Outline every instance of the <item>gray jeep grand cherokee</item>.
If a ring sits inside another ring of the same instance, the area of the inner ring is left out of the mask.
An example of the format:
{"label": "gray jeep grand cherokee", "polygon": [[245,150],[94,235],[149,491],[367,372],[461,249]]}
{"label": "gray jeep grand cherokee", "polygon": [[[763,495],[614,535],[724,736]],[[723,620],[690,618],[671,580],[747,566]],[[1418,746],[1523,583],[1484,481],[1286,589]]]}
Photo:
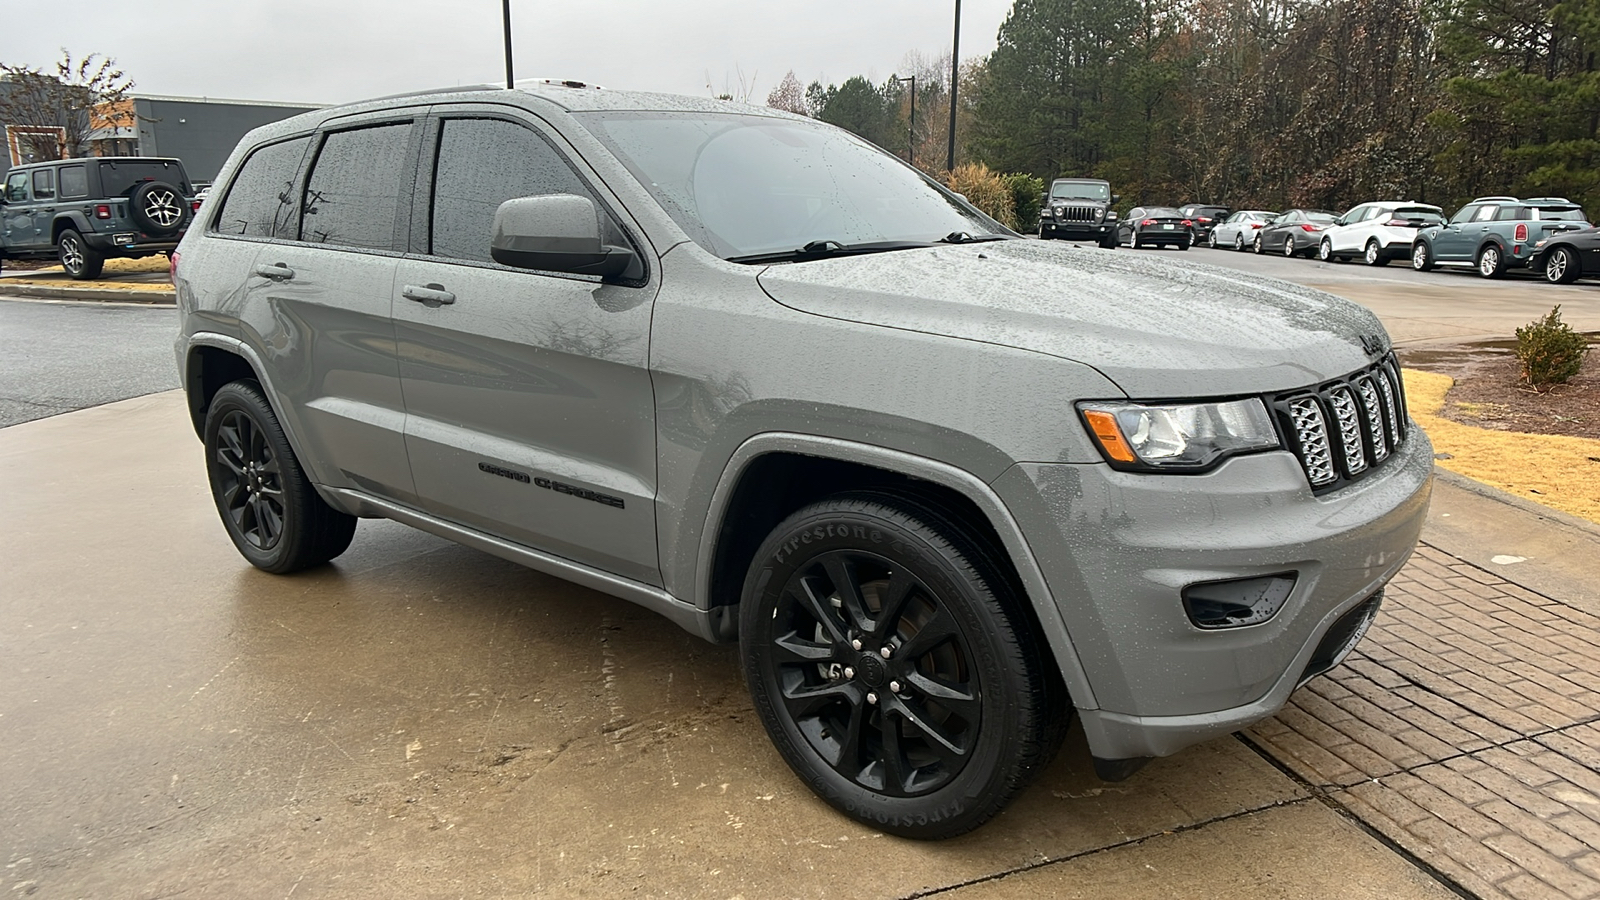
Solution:
{"label": "gray jeep grand cherokee", "polygon": [[1146,760],[1243,727],[1277,710],[1296,687],[1340,661],[1374,616],[1384,586],[1411,554],[1427,507],[1433,458],[1427,438],[1405,416],[1400,377],[1383,328],[1366,310],[1327,294],[1228,273],[1019,238],[912,168],[841,130],[777,111],[708,100],[553,86],[531,90],[458,90],[316,111],[251,132],[234,152],[174,264],[181,323],[175,350],[226,533],[253,565],[280,574],[327,562],[348,547],[358,517],[388,517],[641,604],[710,641],[736,641],[756,708],[777,747],[802,781],[847,815],[896,834],[929,838],[962,834],[996,815],[1047,762],[1076,714],[1103,778],[1124,779]]}

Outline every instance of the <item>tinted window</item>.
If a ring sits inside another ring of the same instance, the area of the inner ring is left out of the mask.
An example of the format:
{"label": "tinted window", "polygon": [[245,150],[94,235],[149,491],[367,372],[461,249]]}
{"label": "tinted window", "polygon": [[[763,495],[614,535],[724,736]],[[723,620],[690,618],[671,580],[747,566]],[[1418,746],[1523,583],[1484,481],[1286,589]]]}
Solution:
{"label": "tinted window", "polygon": [[53,169],[39,169],[32,173],[33,198],[37,200],[53,199],[55,195],[53,180]]}
{"label": "tinted window", "polygon": [[63,166],[59,172],[59,184],[60,196],[64,199],[83,198],[88,196],[86,168],[82,165]]}
{"label": "tinted window", "polygon": [[396,212],[400,205],[399,191],[405,172],[410,123],[402,123],[328,134],[306,184],[300,234],[303,241],[388,250],[395,247]]}
{"label": "tinted window", "polygon": [[6,187],[6,201],[11,202],[25,202],[28,198],[28,175],[25,171],[8,176]]}
{"label": "tinted window", "polygon": [[265,237],[273,236],[276,229],[289,221],[286,213],[293,207],[295,175],[310,138],[301,138],[260,148],[249,156],[240,168],[214,221],[214,229],[221,233]]}
{"label": "tinted window", "polygon": [[1512,221],[1530,218],[1530,213],[1526,207],[1510,206],[1503,206],[1498,209],[1496,220],[1501,221]]}
{"label": "tinted window", "polygon": [[594,199],[586,187],[565,161],[546,141],[524,126],[498,119],[451,119],[443,123],[436,166],[431,222],[432,254],[452,258],[488,261],[494,214],[501,203],[514,198],[555,194],[573,194]]}
{"label": "tinted window", "polygon": [[100,174],[103,197],[129,196],[139,183],[150,181],[159,181],[172,185],[187,196],[193,193],[180,163],[172,160],[141,160],[132,162],[124,161],[108,161],[100,163]]}
{"label": "tinted window", "polygon": [[1470,205],[1459,209],[1450,222],[1458,224],[1471,221],[1481,207]]}

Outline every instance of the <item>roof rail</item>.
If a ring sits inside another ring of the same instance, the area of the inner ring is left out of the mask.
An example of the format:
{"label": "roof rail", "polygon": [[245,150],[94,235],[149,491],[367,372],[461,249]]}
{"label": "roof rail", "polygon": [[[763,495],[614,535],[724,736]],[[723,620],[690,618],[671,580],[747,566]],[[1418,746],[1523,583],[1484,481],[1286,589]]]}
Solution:
{"label": "roof rail", "polygon": [[473,84],[412,91],[367,99],[359,102],[371,102],[392,100],[420,96],[493,90],[503,90],[502,86],[491,84]]}
{"label": "roof rail", "polygon": [[1473,203],[1494,201],[1511,202],[1518,202],[1518,198],[1510,196],[1486,196],[1476,198],[1471,201]]}
{"label": "roof rail", "polygon": [[604,90],[603,86],[574,79],[569,79],[542,77],[535,78],[517,79],[513,84],[520,87],[524,85],[565,87],[575,89],[583,89]]}

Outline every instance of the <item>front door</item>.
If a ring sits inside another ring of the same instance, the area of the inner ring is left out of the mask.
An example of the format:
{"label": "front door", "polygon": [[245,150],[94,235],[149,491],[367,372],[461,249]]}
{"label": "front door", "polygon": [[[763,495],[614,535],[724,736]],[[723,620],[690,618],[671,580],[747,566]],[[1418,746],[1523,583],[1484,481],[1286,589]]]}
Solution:
{"label": "front door", "polygon": [[655,281],[604,285],[598,279],[514,269],[491,262],[489,247],[494,212],[505,199],[559,193],[586,196],[626,241],[609,209],[548,133],[513,112],[484,107],[438,118],[430,126],[421,171],[434,173],[432,186],[420,185],[413,220],[413,254],[399,263],[393,302],[401,376],[407,411],[406,444],[420,501],[433,514],[537,549],[649,584],[660,584],[655,525],[655,437],[653,391],[648,370],[649,328]]}

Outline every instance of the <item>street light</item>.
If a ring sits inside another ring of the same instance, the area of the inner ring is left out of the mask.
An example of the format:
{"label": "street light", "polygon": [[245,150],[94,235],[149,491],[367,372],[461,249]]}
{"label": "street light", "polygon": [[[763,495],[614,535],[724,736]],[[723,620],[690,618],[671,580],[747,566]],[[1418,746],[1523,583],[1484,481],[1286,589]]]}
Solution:
{"label": "street light", "polygon": [[902,77],[891,75],[890,80],[900,84],[909,80],[911,84],[910,107],[910,119],[908,131],[908,163],[914,166],[915,128],[916,75]]}
{"label": "street light", "polygon": [[961,0],[955,0],[954,28],[951,81],[947,166],[947,170],[953,170],[955,157],[955,141],[957,98],[959,75],[959,47]]}

